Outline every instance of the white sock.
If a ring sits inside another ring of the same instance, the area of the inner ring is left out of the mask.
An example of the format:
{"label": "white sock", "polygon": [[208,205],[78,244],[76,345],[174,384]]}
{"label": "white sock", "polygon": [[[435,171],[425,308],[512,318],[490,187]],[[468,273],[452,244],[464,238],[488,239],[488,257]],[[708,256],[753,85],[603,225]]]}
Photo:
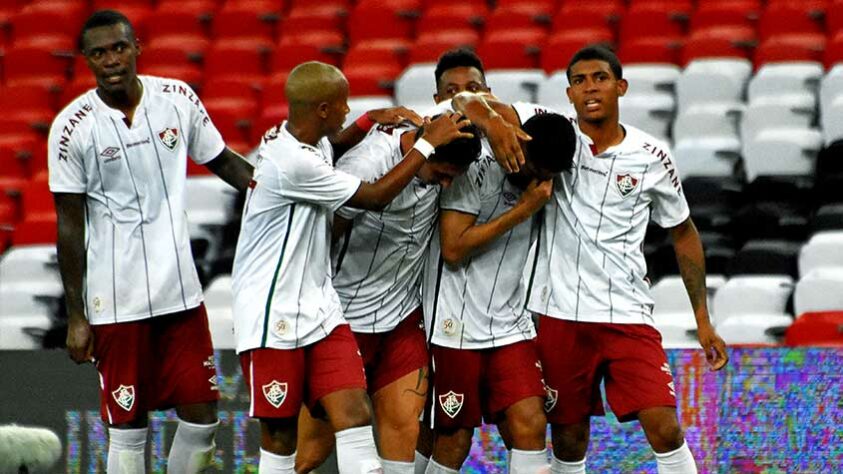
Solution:
{"label": "white sock", "polygon": [[338,469],[340,474],[359,474],[382,473],[383,469],[379,460],[376,450],[372,426],[362,426],[335,432]]}
{"label": "white sock", "polygon": [[109,428],[109,444],[107,464],[107,473],[112,474],[145,474],[145,458],[144,453],[147,436],[147,428],[129,429],[125,429]]}
{"label": "white sock", "polygon": [[458,474],[460,471],[449,468],[438,463],[433,459],[431,458],[428,464],[426,469],[425,474]]}
{"label": "white sock", "polygon": [[384,474],[415,474],[415,466],[414,462],[393,461],[381,458],[380,462],[383,468]]}
{"label": "white sock", "polygon": [[564,462],[553,456],[551,466],[551,474],[586,474],[586,458],[584,458],[580,461],[574,462]]}
{"label": "white sock", "polygon": [[294,474],[295,459],[296,453],[286,456],[275,454],[260,448],[259,474]]}
{"label": "white sock", "polygon": [[545,473],[549,472],[549,466],[547,458],[547,450],[529,451],[516,449],[512,449],[510,461],[510,474],[530,474]]}
{"label": "white sock", "polygon": [[697,474],[697,468],[692,454],[685,441],[679,449],[666,453],[655,453],[657,464],[657,472],[660,474]]}
{"label": "white sock", "polygon": [[428,463],[429,462],[429,458],[425,456],[421,453],[419,451],[415,451],[414,470],[414,474],[424,474]]}
{"label": "white sock", "polygon": [[175,474],[190,474],[199,473],[213,463],[215,447],[214,439],[219,421],[207,425],[190,423],[180,419],[168,459],[167,472]]}

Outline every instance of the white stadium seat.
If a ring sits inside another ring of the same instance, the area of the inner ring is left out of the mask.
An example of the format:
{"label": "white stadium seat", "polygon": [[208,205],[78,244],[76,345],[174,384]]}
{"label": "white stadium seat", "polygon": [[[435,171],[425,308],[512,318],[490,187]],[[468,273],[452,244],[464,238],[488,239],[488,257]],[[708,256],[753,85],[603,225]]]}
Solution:
{"label": "white stadium seat", "polygon": [[812,236],[808,242],[801,248],[798,262],[800,275],[806,275],[818,268],[843,268],[843,231],[830,231],[818,233]]}
{"label": "white stadium seat", "polygon": [[198,225],[224,225],[231,221],[236,212],[234,205],[237,194],[237,190],[216,176],[189,176],[186,181],[186,209],[191,226]]}
{"label": "white stadium seat", "polygon": [[837,140],[843,139],[843,95],[835,97],[830,103],[824,103],[822,107],[821,123],[825,144],[829,144]]}
{"label": "white stadium seat", "polygon": [[790,276],[780,275],[744,275],[732,277],[717,292],[714,297],[713,313],[716,325],[724,324],[730,318],[748,315],[787,315],[787,303],[794,289],[794,281]]}
{"label": "white stadium seat", "polygon": [[741,161],[741,149],[740,140],[736,137],[722,136],[724,137],[711,137],[689,138],[678,140],[673,146],[673,154],[683,179],[688,177],[699,176],[729,177],[735,175],[736,166]]}
{"label": "white stadium seat", "polygon": [[817,155],[822,147],[823,141],[820,131],[808,129],[771,128],[763,130],[754,137],[744,141],[743,146],[744,163],[748,181],[752,181],[758,176],[784,175],[795,176],[809,176],[813,174]]}
{"label": "white stadium seat", "polygon": [[738,124],[745,109],[744,105],[740,103],[716,103],[714,104],[697,104],[679,112],[673,124],[673,138],[677,141],[687,138],[714,137],[739,137]]}
{"label": "white stadium seat", "polygon": [[536,103],[538,98],[539,87],[545,82],[546,78],[543,71],[530,69],[524,70],[494,70],[486,72],[486,81],[493,94],[502,101],[507,103],[518,102],[525,102]]}
{"label": "white stadium seat", "polygon": [[51,322],[49,317],[45,315],[35,316],[30,315],[28,316],[7,316],[0,318],[0,350],[37,350],[43,348],[37,337],[33,337],[30,332],[42,332],[48,330],[51,326]]}
{"label": "white stadium seat", "polygon": [[2,305],[0,305],[0,319],[7,317],[30,317],[50,316],[54,308],[51,308],[50,298],[55,298],[55,305],[58,306],[58,297],[40,297],[25,291],[14,290],[16,291],[6,291],[2,293]]}
{"label": "white stadium seat", "polygon": [[539,87],[538,96],[538,103],[550,108],[573,117],[576,113],[567,96],[566,90],[569,85],[565,71],[562,71],[551,74]]}
{"label": "white stadium seat", "polygon": [[682,111],[694,104],[708,104],[720,102],[731,103],[743,101],[746,85],[752,72],[752,65],[750,61],[745,59],[705,59],[691,61],[682,72],[676,83],[676,90],[678,110]]}
{"label": "white stadium seat", "polygon": [[654,136],[655,138],[669,142],[670,130],[670,125],[673,119],[675,111],[675,100],[671,94],[654,94],[652,95],[638,95],[621,97],[619,106],[621,122],[634,126]]}
{"label": "white stadium seat", "polygon": [[[696,322],[691,304],[681,277],[671,276],[662,279],[652,287],[651,292],[655,305],[653,315],[656,327],[662,335],[664,348],[677,348],[698,347],[698,341],[693,332],[696,328]],[[712,296],[725,282],[725,277],[718,275],[708,275],[706,282],[710,304]]]}
{"label": "white stadium seat", "polygon": [[434,101],[433,96],[436,92],[435,71],[435,64],[413,64],[403,71],[396,81],[395,86],[395,100],[396,104],[405,106],[420,113],[434,105]]}
{"label": "white stadium seat", "polygon": [[348,99],[348,103],[350,111],[343,126],[346,127],[350,125],[362,115],[370,110],[391,107],[395,105],[395,104],[391,97],[374,96],[370,97],[353,97]]}
{"label": "white stadium seat", "polygon": [[843,311],[843,268],[818,268],[801,277],[796,286],[794,297],[794,307],[796,315],[800,315],[809,312],[834,311]]}
{"label": "white stadium seat", "polygon": [[0,259],[0,296],[7,292],[20,291],[35,295],[48,295],[57,296],[64,294],[56,258],[56,245],[28,245],[26,246],[15,246],[6,251]]}
{"label": "white stadium seat", "polygon": [[629,84],[627,95],[646,95],[664,93],[673,94],[675,91],[675,85],[681,73],[681,69],[677,66],[672,64],[633,64],[623,67],[623,77]]}
{"label": "white stadium seat", "polygon": [[766,64],[760,68],[749,82],[748,93],[748,99],[750,103],[762,97],[781,97],[791,94],[808,94],[813,97],[816,104],[816,96],[819,91],[819,85],[824,73],[823,67],[820,63],[808,62],[786,62]]}
{"label": "white stadium seat", "polygon": [[727,344],[766,344],[771,345],[778,344],[779,340],[772,333],[780,333],[782,329],[790,326],[793,322],[793,318],[788,315],[749,314],[741,316],[732,317],[717,327],[717,331]]}
{"label": "white stadium seat", "polygon": [[[746,140],[754,139],[758,133],[766,129],[777,128],[810,129],[815,121],[816,114],[814,109],[807,109],[796,104],[789,104],[785,102],[770,102],[765,98],[758,101],[750,103],[744,112],[741,124],[741,137]],[[792,98],[799,98],[790,96]]]}

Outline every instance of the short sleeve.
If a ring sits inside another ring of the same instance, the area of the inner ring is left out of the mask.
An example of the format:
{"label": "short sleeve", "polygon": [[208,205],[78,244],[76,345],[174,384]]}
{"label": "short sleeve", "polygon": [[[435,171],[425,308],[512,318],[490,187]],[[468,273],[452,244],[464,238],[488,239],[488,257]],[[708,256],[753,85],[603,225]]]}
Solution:
{"label": "short sleeve", "polygon": [[337,170],[313,152],[305,150],[300,152],[281,157],[283,161],[278,161],[279,171],[279,190],[282,195],[290,200],[307,202],[329,208],[331,212],[335,212],[339,208],[355,194],[361,183],[360,179],[345,172]]}
{"label": "short sleeve", "polygon": [[484,173],[481,172],[481,166],[489,164],[482,160],[472,164],[470,168],[463,174],[455,178],[449,187],[441,192],[440,207],[443,210],[452,210],[474,215],[479,215],[481,208],[481,191]]}
{"label": "short sleeve", "polygon": [[[84,157],[73,136],[64,133],[67,117],[62,114],[52,124],[48,140],[48,161],[49,183],[50,190],[55,193],[72,193],[81,194],[87,192],[87,177],[84,164]],[[82,132],[75,130],[77,135]]]}
{"label": "short sleeve", "polygon": [[666,157],[653,164],[650,168],[655,168],[653,179],[654,184],[651,193],[651,220],[663,228],[671,228],[684,222],[690,215],[689,207],[682,189],[679,173],[675,166],[675,162],[670,152],[666,151]]}
{"label": "short sleeve", "polygon": [[524,102],[516,102],[512,104],[512,106],[518,116],[519,120],[522,125],[531,118],[536,115],[546,114],[550,113],[559,114],[559,112],[547,107],[536,104]]}
{"label": "short sleeve", "polygon": [[190,129],[188,133],[188,152],[192,160],[196,163],[202,165],[206,164],[218,156],[225,149],[225,143],[220,133],[213,123],[204,106],[198,96],[194,91],[190,91],[196,102],[187,103],[186,107],[189,109],[189,116],[188,125]]}

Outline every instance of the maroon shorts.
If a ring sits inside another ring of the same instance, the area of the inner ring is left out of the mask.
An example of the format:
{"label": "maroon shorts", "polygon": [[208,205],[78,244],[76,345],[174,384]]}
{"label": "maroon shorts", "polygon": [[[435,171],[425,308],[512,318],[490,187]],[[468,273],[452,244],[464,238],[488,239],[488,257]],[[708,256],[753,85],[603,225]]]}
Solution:
{"label": "maroon shorts", "polygon": [[203,304],[190,310],[137,321],[92,326],[94,337],[94,355],[100,379],[101,418],[110,425],[124,424],[146,415],[146,411],[171,408],[175,406],[215,401],[219,398],[213,350],[206,311]]}
{"label": "maroon shorts", "polygon": [[422,318],[422,310],[418,308],[407,316],[402,322],[391,331],[382,333],[358,333],[354,334],[362,356],[370,393],[373,394],[382,388],[408,374],[416,371],[427,366],[429,358]]}
{"label": "maroon shorts", "polygon": [[546,397],[541,370],[533,341],[523,341],[496,348],[477,350],[455,349],[431,345],[433,381],[432,399],[433,413],[433,427],[446,429],[471,428],[481,425],[484,417],[488,421],[495,422],[497,417],[510,406],[529,397]]}
{"label": "maroon shorts", "polygon": [[553,424],[570,424],[585,421],[591,416],[605,415],[600,388],[601,381],[605,382],[606,397],[610,407],[620,421],[636,420],[639,410],[656,407],[676,407],[676,400],[672,373],[662,346],[660,333],[650,325],[576,322],[541,316],[538,331],[538,349],[549,394],[546,406],[548,421]]}
{"label": "maroon shorts", "polygon": [[346,323],[334,329],[326,338],[305,347],[287,350],[267,348],[250,350],[240,354],[241,366],[250,396],[250,416],[257,418],[285,418],[298,416],[302,403],[306,403],[312,412],[320,399],[339,390],[355,388],[366,389],[366,383],[362,361],[354,337]]}

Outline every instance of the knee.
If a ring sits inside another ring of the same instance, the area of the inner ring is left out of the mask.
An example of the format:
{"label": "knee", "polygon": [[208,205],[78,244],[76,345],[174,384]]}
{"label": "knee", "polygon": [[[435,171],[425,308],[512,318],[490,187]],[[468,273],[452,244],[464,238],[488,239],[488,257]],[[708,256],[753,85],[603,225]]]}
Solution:
{"label": "knee", "polygon": [[303,450],[301,448],[296,452],[295,465],[295,473],[308,473],[315,470],[321,466],[330,454],[330,451],[323,453],[322,450],[315,449],[311,450]]}
{"label": "knee", "polygon": [[574,462],[582,460],[585,456],[587,451],[589,436],[588,427],[577,424],[557,427],[553,426],[553,446],[554,456],[559,459],[566,462]]}
{"label": "knee", "polygon": [[543,413],[538,413],[531,416],[521,416],[507,420],[512,440],[513,447],[517,448],[526,444],[544,443],[546,431],[546,419]]}
{"label": "knee", "polygon": [[365,396],[355,397],[344,404],[341,409],[329,414],[330,421],[334,431],[340,431],[351,428],[370,425],[372,420],[372,413]]}
{"label": "knee", "polygon": [[400,437],[402,439],[408,439],[417,440],[420,432],[420,426],[417,417],[408,416],[402,417],[387,418],[376,416],[376,420],[379,433],[383,436],[388,432]]}
{"label": "knee", "polygon": [[650,435],[652,448],[657,452],[663,453],[678,450],[684,442],[684,434],[677,422],[667,422],[657,426]]}

